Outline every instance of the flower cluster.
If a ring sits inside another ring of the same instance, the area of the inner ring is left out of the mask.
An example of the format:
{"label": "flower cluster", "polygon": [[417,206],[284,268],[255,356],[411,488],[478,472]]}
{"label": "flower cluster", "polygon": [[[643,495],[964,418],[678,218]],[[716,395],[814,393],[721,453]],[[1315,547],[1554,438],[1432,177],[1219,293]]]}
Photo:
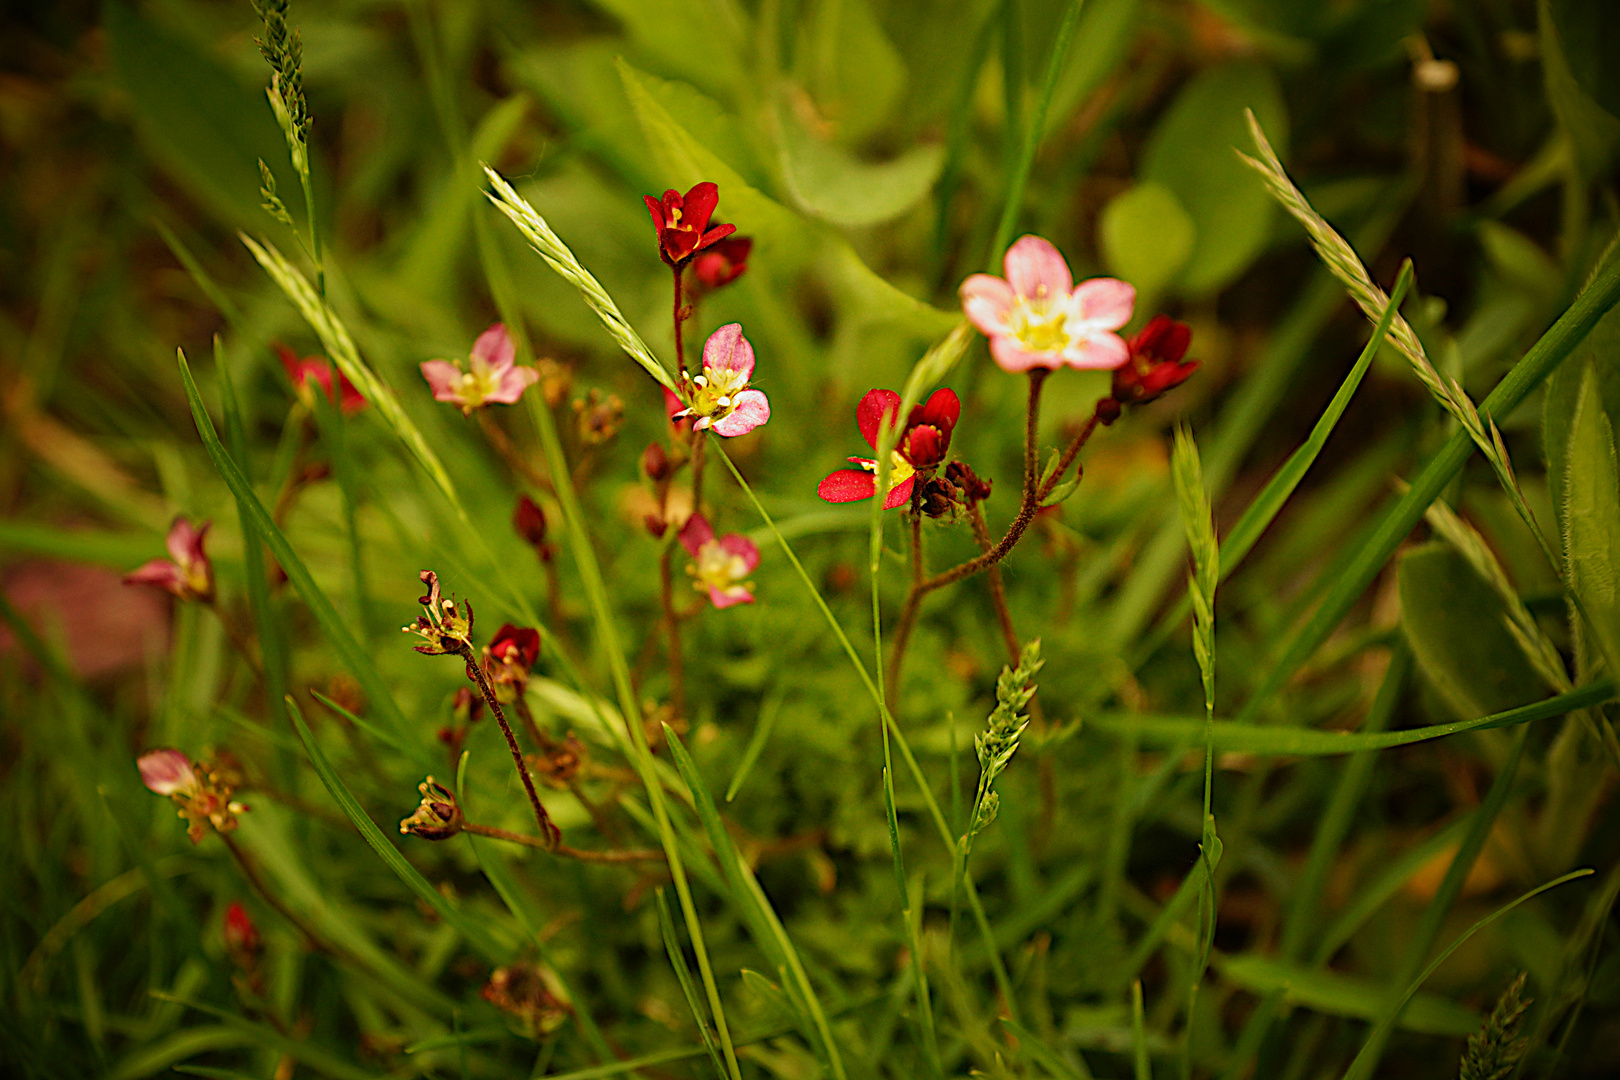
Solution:
{"label": "flower cluster", "polygon": [[758,547],[746,537],[735,533],[717,537],[708,520],[701,513],[693,512],[679,534],[679,541],[695,561],[689,569],[695,579],[695,588],[706,593],[714,607],[722,609],[738,604],[754,602],[753,583],[746,580],[759,563]]}
{"label": "flower cluster", "polygon": [[188,822],[188,835],[193,844],[200,842],[209,826],[222,833],[233,831],[237,825],[237,816],[249,808],[232,797],[240,779],[228,762],[221,760],[202,761],[194,765],[187,755],[176,749],[165,748],[148,752],[137,759],[137,765],[143,782],[153,793],[170,798],[178,808],[178,816]]}
{"label": "flower cluster", "polygon": [[[313,407],[315,387],[346,416],[356,413],[367,405],[366,399],[347,377],[334,371],[332,365],[324,358],[316,356],[299,359],[296,352],[284,345],[276,345],[278,355],[295,392],[306,407]],[[338,385],[334,389],[334,374]]]}
{"label": "flower cluster", "polygon": [[449,839],[462,831],[464,820],[454,793],[438,784],[430,774],[418,787],[421,797],[420,804],[413,814],[400,822],[400,832],[433,841]]}
{"label": "flower cluster", "polygon": [[205,522],[195,529],[183,515],[174,521],[166,538],[166,546],[172,558],[150,560],[123,578],[126,585],[147,585],[165,590],[182,600],[212,603],[215,597],[215,583],[212,565],[204,550],[204,541],[211,523]]}
{"label": "flower cluster", "polygon": [[426,655],[456,654],[465,656],[471,652],[471,633],[474,616],[470,601],[463,602],[466,614],[462,616],[455,600],[442,598],[440,586],[436,573],[424,569],[419,575],[420,581],[428,586],[430,592],[417,600],[424,610],[414,624],[402,628],[403,632],[419,634],[427,644],[414,646],[415,650]]}
{"label": "flower cluster", "polygon": [[504,324],[496,323],[479,335],[472,348],[466,372],[457,362],[440,359],[425,361],[419,367],[431,389],[435,400],[458,405],[468,416],[475,409],[491,404],[511,404],[516,402],[527,388],[539,379],[539,373],[535,368],[515,366],[515,346]]}
{"label": "flower cluster", "polygon": [[[884,506],[890,509],[904,505],[911,497],[918,473],[929,474],[944,461],[962,406],[954,390],[942,388],[934,392],[927,401],[913,408],[899,434],[891,460]],[[819,484],[817,493],[827,501],[838,503],[867,499],[876,494],[878,461],[872,459],[849,457],[860,468],[837,470]],[[901,402],[900,395],[888,389],[872,389],[862,399],[856,409],[857,428],[875,452],[881,430],[888,419],[898,413]]]}

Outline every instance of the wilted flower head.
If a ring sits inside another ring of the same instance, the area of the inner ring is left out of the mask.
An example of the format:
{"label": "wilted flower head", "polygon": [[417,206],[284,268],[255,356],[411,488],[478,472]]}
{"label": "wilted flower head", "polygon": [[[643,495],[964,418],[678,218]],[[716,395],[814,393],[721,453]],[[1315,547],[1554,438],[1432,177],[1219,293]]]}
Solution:
{"label": "wilted flower head", "polygon": [[295,352],[284,345],[277,345],[277,352],[296,393],[306,406],[313,406],[313,382],[334,405],[338,405],[344,415],[352,415],[365,407],[367,403],[365,398],[343,374],[337,373],[338,392],[334,394],[334,372],[331,364],[322,357],[314,356],[299,359]]}
{"label": "wilted flower head", "polygon": [[587,446],[593,446],[609,441],[622,429],[624,422],[624,405],[622,399],[616,394],[603,395],[599,389],[591,388],[584,399],[575,399],[573,406],[578,422],[578,432],[581,443]]}
{"label": "wilted flower head", "polygon": [[413,625],[402,627],[403,632],[419,634],[428,644],[414,646],[415,650],[426,655],[453,654],[465,654],[471,651],[471,631],[474,617],[470,602],[465,602],[466,616],[461,615],[456,602],[452,599],[443,599],[437,575],[432,570],[422,570],[418,578],[429,587],[429,593],[417,600],[424,610]]}
{"label": "wilted flower head", "polygon": [[529,1037],[539,1039],[555,1031],[565,1023],[572,1010],[554,974],[542,966],[527,962],[521,962],[494,970],[482,993],[485,1000],[515,1018]]}
{"label": "wilted flower head", "polygon": [[587,746],[570,730],[562,741],[551,741],[540,754],[530,755],[528,759],[533,769],[548,785],[559,788],[567,788],[577,777],[583,765],[587,752]]}
{"label": "wilted flower head", "polygon": [[448,839],[462,831],[463,818],[454,794],[438,784],[430,774],[419,786],[421,801],[414,813],[400,822],[400,832],[433,841]]}
{"label": "wilted flower head", "polygon": [[744,536],[733,533],[717,538],[711,525],[701,513],[694,512],[687,520],[679,535],[680,543],[695,560],[689,571],[696,578],[695,587],[700,591],[705,591],[715,608],[726,608],[738,603],[754,603],[753,584],[745,579],[758,565],[759,553],[756,545]]}
{"label": "wilted flower head", "polygon": [[223,936],[228,951],[238,962],[249,961],[262,949],[262,940],[259,930],[250,915],[240,902],[233,901],[227,907],[223,922]]}
{"label": "wilted flower head", "polygon": [[732,323],[719,328],[706,340],[702,357],[702,372],[689,380],[689,406],[672,415],[671,419],[694,418],[693,427],[697,430],[711,428],[717,434],[728,437],[742,435],[767,422],[770,416],[769,402],[763,392],[747,388],[755,366],[755,351],[743,333],[740,324]]}
{"label": "wilted flower head", "polygon": [[196,600],[211,604],[215,596],[214,576],[211,564],[204,550],[204,540],[211,524],[205,521],[199,528],[193,528],[187,519],[181,515],[173,522],[165,543],[171,556],[170,560],[152,559],[124,577],[124,583],[147,585],[163,589],[183,600]]}
{"label": "wilted flower head", "polygon": [[1004,259],[1006,279],[975,273],[964,282],[960,291],[966,317],[990,339],[992,357],[1000,367],[1012,373],[1038,368],[1054,369],[1066,365],[1080,369],[1116,369],[1129,357],[1124,340],[1115,332],[1130,320],[1136,292],[1130,284],[1111,278],[1095,278],[1074,286],[1069,268],[1055,247],[1040,237],[1026,235],[1009,247]]}
{"label": "wilted flower head", "polygon": [[538,659],[541,643],[539,630],[531,628],[518,628],[508,623],[502,625],[485,649],[485,670],[492,682],[498,685],[520,686],[527,681],[530,670]]}
{"label": "wilted flower head", "polygon": [[658,234],[661,259],[671,266],[681,266],[696,253],[715,244],[735,231],[735,225],[721,224],[710,228],[709,223],[718,202],[718,188],[713,182],[701,182],[692,187],[684,196],[674,189],[666,190],[661,199],[648,195],[643,197]]}
{"label": "wilted flower head", "polygon": [[709,247],[695,258],[692,265],[694,275],[705,289],[714,290],[730,283],[745,273],[753,242],[750,237],[732,236],[721,240]]}
{"label": "wilted flower head", "polygon": [[539,378],[539,372],[532,368],[515,366],[515,347],[504,324],[496,323],[478,336],[470,354],[468,370],[464,373],[458,363],[440,359],[422,362],[420,368],[432,391],[434,400],[456,404],[468,415],[475,409],[492,403],[514,404],[526,389]]}
{"label": "wilted flower head", "polygon": [[[944,459],[955,427],[960,417],[960,400],[952,389],[940,387],[924,402],[914,407],[900,433],[891,458],[885,509],[901,506],[911,497],[916,472],[936,469]],[[877,460],[850,457],[860,468],[839,470],[826,477],[818,487],[818,495],[831,502],[848,502],[872,497],[876,492]],[[872,389],[857,404],[856,419],[861,434],[875,451],[883,424],[898,411],[901,403],[900,395],[888,389]]]}
{"label": "wilted flower head", "polygon": [[235,770],[222,763],[204,762],[194,765],[184,753],[175,749],[165,748],[148,752],[137,759],[137,765],[144,784],[156,794],[170,798],[179,809],[178,816],[188,822],[188,836],[194,844],[202,839],[208,824],[223,833],[236,829],[236,817],[249,808],[232,798],[236,781]]}
{"label": "wilted flower head", "polygon": [[1152,401],[1189,378],[1200,365],[1197,361],[1183,361],[1191,340],[1191,327],[1162,314],[1153,317],[1143,329],[1128,341],[1129,359],[1126,364],[1114,370],[1112,380],[1113,399],[1121,404],[1144,404]]}

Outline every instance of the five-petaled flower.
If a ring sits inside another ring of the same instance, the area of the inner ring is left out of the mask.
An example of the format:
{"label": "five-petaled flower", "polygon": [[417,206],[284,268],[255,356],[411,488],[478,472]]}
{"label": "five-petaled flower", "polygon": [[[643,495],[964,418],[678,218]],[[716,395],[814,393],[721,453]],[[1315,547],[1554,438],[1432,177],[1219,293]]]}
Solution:
{"label": "five-petaled flower", "polygon": [[400,832],[433,841],[449,839],[462,831],[464,820],[454,793],[438,784],[430,774],[418,787],[421,797],[420,804],[413,814],[400,822]]}
{"label": "five-petaled flower", "polygon": [[992,357],[1000,367],[1012,373],[1038,368],[1054,369],[1066,365],[1080,369],[1114,369],[1127,362],[1129,353],[1125,342],[1116,332],[1130,320],[1136,292],[1131,285],[1113,278],[1094,278],[1075,286],[1068,266],[1056,248],[1043,238],[1027,235],[1015,242],[1004,255],[1005,279],[981,273],[970,276],[960,288],[965,316],[990,339]]}
{"label": "five-petaled flower", "polygon": [[338,392],[334,395],[333,383],[334,373],[332,366],[323,357],[315,356],[299,359],[296,352],[284,345],[277,345],[277,352],[296,393],[306,406],[313,406],[314,396],[313,383],[334,404],[339,406],[343,415],[352,415],[365,407],[367,403],[365,398],[346,376],[337,373]]}
{"label": "five-petaled flower", "polygon": [[673,267],[681,267],[696,253],[710,247],[734,232],[736,227],[731,224],[709,225],[718,201],[718,188],[712,181],[695,184],[684,196],[674,189],[666,190],[661,199],[648,195],[643,198],[658,233],[661,259]]}
{"label": "five-petaled flower", "polygon": [[504,324],[496,323],[479,335],[472,348],[467,371],[463,372],[459,363],[441,359],[420,363],[420,369],[431,389],[435,400],[458,405],[468,416],[475,409],[491,404],[513,404],[540,376],[535,368],[515,366],[515,347]]}
{"label": "five-petaled flower", "polygon": [[679,534],[679,541],[695,561],[688,571],[695,577],[695,588],[706,593],[715,608],[726,608],[738,603],[754,603],[753,583],[746,580],[759,563],[759,551],[754,543],[741,534],[728,534],[717,538],[711,525],[701,513],[693,512]]}
{"label": "five-petaled flower", "polygon": [[1121,404],[1146,404],[1187,380],[1199,366],[1199,361],[1182,361],[1190,344],[1191,332],[1187,324],[1173,320],[1167,315],[1160,314],[1153,317],[1143,329],[1129,340],[1129,362],[1113,371],[1112,392],[1114,400]]}
{"label": "five-petaled flower", "polygon": [[403,632],[419,634],[428,644],[414,646],[415,650],[426,655],[456,654],[468,656],[470,664],[471,634],[474,617],[470,601],[465,602],[466,615],[462,616],[454,599],[442,599],[440,584],[436,574],[430,570],[422,570],[418,579],[429,587],[429,593],[417,600],[424,610],[414,624],[402,628]]}
{"label": "five-petaled flower", "polygon": [[222,833],[234,830],[237,825],[236,817],[249,808],[232,798],[235,784],[228,774],[232,771],[205,762],[194,765],[183,752],[168,747],[142,754],[136,761],[144,785],[154,793],[171,799],[178,808],[178,816],[188,822],[188,836],[194,844],[202,839],[209,824]]}
{"label": "five-petaled flower", "polygon": [[526,683],[530,670],[538,659],[541,645],[540,631],[533,628],[519,628],[508,623],[502,625],[485,649],[485,670],[491,681],[498,685],[520,686]]}
{"label": "five-petaled flower", "polygon": [[172,558],[150,560],[124,577],[123,582],[130,585],[148,585],[166,590],[181,600],[196,600],[211,604],[216,594],[212,565],[202,547],[211,523],[205,522],[195,529],[183,515],[174,521],[166,539],[166,546]]}
{"label": "five-petaled flower", "polygon": [[[935,391],[927,401],[914,407],[900,433],[891,458],[885,509],[901,506],[910,499],[917,474],[937,468],[944,459],[961,410],[959,398],[950,388],[942,388]],[[872,459],[850,457],[861,468],[837,470],[818,485],[818,494],[827,501],[839,503],[871,498],[876,492],[878,463]],[[856,412],[857,424],[861,434],[875,451],[882,424],[897,412],[901,403],[900,395],[888,389],[872,389],[860,400]]]}
{"label": "five-petaled flower", "polygon": [[732,323],[720,327],[708,338],[703,349],[701,374],[691,377],[687,385],[689,404],[670,417],[676,420],[692,417],[695,430],[711,429],[718,435],[729,437],[742,435],[767,422],[770,416],[769,402],[763,392],[747,388],[755,366],[755,353],[740,324]]}
{"label": "five-petaled flower", "polygon": [[747,271],[747,261],[754,243],[750,237],[732,236],[721,240],[709,247],[696,257],[692,263],[693,273],[702,286],[711,291],[727,285]]}

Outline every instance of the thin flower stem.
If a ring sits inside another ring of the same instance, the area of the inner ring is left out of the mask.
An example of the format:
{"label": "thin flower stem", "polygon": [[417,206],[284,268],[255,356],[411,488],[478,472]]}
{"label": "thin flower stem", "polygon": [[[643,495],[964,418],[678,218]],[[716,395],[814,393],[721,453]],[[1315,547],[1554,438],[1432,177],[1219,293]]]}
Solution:
{"label": "thin flower stem", "polygon": [[[1003,580],[999,565],[993,565],[988,568],[988,577],[992,602],[1008,651],[1010,662],[1017,665],[1020,655],[1020,642],[1011,618],[1007,603]],[[980,504],[974,501],[969,508],[969,518],[976,541],[985,552],[993,546]]]}
{"label": "thin flower stem", "polygon": [[705,452],[707,441],[707,431],[693,431],[692,470],[692,513],[701,513],[701,502],[705,461]]}
{"label": "thin flower stem", "polygon": [[660,596],[666,633],[668,640],[668,663],[671,686],[671,702],[675,720],[686,716],[686,705],[684,683],[683,651],[679,619],[675,610],[673,590],[672,560],[673,546],[666,543],[662,549],[659,562],[660,578]]}
{"label": "thin flower stem", "polygon": [[300,916],[287,907],[269,888],[251,859],[230,836],[224,833],[219,833],[220,838],[236,861],[244,876],[259,896],[302,934],[311,948],[332,955],[343,956],[347,959],[354,959],[330,944]]}
{"label": "thin flower stem", "polygon": [[683,324],[685,317],[683,310],[683,267],[677,264],[673,269],[673,305],[672,312],[675,347],[678,371],[683,379],[686,374],[686,366],[684,354],[684,343]]}
{"label": "thin flower stem", "polygon": [[[1094,433],[1100,421],[1100,415],[1095,410],[1062,454],[1058,465],[1040,487],[1037,498],[1042,501],[1056,488],[1080,452]],[[1107,399],[1101,399],[1099,405]]]}
{"label": "thin flower stem", "polygon": [[898,621],[885,681],[885,692],[889,707],[893,709],[902,672],[902,665],[911,633],[914,628],[921,597],[920,588],[926,576],[926,567],[922,549],[921,516],[914,508],[910,513],[911,537],[911,584]]}
{"label": "thin flower stem", "polygon": [[259,658],[255,653],[249,640],[239,624],[227,614],[223,607],[215,600],[209,600],[205,603],[214,613],[235,650],[262,684],[265,679],[265,673]]}
{"label": "thin flower stem", "polygon": [[522,457],[508,435],[484,408],[477,412],[480,429],[492,447],[515,472],[541,491],[554,494],[554,487],[549,477],[541,473]]}
{"label": "thin flower stem", "polygon": [[549,844],[542,838],[485,825],[463,822],[462,830],[471,834],[514,843],[547,851],[561,857],[573,858],[582,861],[602,863],[664,862],[666,856],[660,851],[648,850],[598,851],[579,849],[563,844]]}
{"label": "thin flower stem", "polygon": [[539,798],[531,775],[511,727],[493,689],[468,644],[461,642],[457,655],[466,662],[468,675],[477,685],[502,731],[525,789],[538,825],[543,833],[550,838],[553,846],[560,844],[561,832],[551,820]]}

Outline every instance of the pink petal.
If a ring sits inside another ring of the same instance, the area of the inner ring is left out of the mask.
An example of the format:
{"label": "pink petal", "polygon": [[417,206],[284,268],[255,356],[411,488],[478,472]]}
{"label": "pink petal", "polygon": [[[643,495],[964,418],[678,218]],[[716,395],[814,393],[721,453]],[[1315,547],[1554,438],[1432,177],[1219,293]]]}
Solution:
{"label": "pink petal", "polygon": [[1026,235],[1014,243],[1006,252],[1004,263],[1008,283],[1019,296],[1033,299],[1068,296],[1073,286],[1072,275],[1063,257],[1051,243],[1038,236]]}
{"label": "pink petal", "polygon": [[742,435],[767,422],[770,416],[769,403],[764,393],[750,388],[736,395],[733,411],[724,418],[713,423],[712,428],[716,434],[727,437]]}
{"label": "pink petal", "polygon": [[485,402],[512,404],[519,400],[523,392],[539,378],[539,372],[531,367],[521,367],[513,366],[506,369],[500,376],[496,390],[485,397]]}
{"label": "pink petal", "polygon": [[419,364],[423,377],[428,382],[435,401],[461,404],[461,397],[455,388],[463,372],[454,363],[444,360],[430,360]]}
{"label": "pink petal", "polygon": [[744,382],[750,378],[755,366],[755,355],[753,347],[744,336],[740,324],[732,323],[721,327],[711,334],[704,346],[702,360],[704,370],[726,371],[740,374]]}
{"label": "pink petal", "polygon": [[902,483],[894,487],[889,493],[884,502],[884,509],[892,509],[906,504],[910,499],[915,482],[915,477],[909,477]]}
{"label": "pink petal", "polygon": [[1002,335],[1011,332],[1006,317],[1017,302],[1012,287],[1005,280],[986,274],[980,273],[969,276],[959,289],[964,313],[977,329],[988,336]]}
{"label": "pink petal", "polygon": [[704,545],[714,539],[714,533],[711,525],[701,513],[694,512],[689,517],[680,532],[678,538],[683,547],[692,557],[697,558],[700,550]]}
{"label": "pink petal", "polygon": [[755,598],[752,592],[741,584],[724,590],[710,585],[709,592],[709,597],[714,607],[718,609],[722,609],[742,603],[755,603]]}
{"label": "pink petal", "polygon": [[179,566],[169,560],[155,559],[149,561],[128,574],[122,580],[125,585],[146,585],[164,589],[179,595],[185,583],[185,575]]}
{"label": "pink petal", "polygon": [[473,358],[483,360],[498,372],[505,368],[509,368],[515,361],[515,346],[503,323],[495,323],[483,332],[476,340],[471,352]]}
{"label": "pink petal", "polygon": [[1078,323],[1106,330],[1117,330],[1130,322],[1136,295],[1134,287],[1123,281],[1110,278],[1093,278],[1082,283],[1073,290],[1067,326],[1071,334],[1081,333]]}
{"label": "pink petal", "polygon": [[856,418],[859,431],[865,440],[876,450],[879,432],[886,416],[897,413],[901,400],[900,395],[892,390],[882,389],[873,389],[866,394],[857,405]]}
{"label": "pink petal", "polygon": [[166,546],[175,563],[184,566],[202,557],[202,540],[210,524],[205,523],[200,530],[194,530],[187,519],[182,516],[174,521],[167,535]]}
{"label": "pink petal", "polygon": [[136,761],[144,784],[156,794],[167,796],[196,785],[196,777],[188,757],[176,749],[158,749],[142,755]]}
{"label": "pink petal", "polygon": [[1119,335],[1105,331],[1093,331],[1076,338],[1062,353],[1063,361],[1069,366],[1083,370],[1112,370],[1122,366],[1129,361],[1129,347]]}
{"label": "pink petal", "polygon": [[744,573],[750,573],[757,567],[760,557],[758,547],[745,536],[740,534],[727,534],[719,539],[720,548],[729,555],[739,557],[744,561]]}
{"label": "pink petal", "polygon": [[1024,372],[1036,367],[1055,368],[1062,366],[1064,361],[1061,354],[1053,350],[1027,351],[1011,336],[992,337],[990,344],[992,357],[1000,368],[1009,372]]}
{"label": "pink petal", "polygon": [[829,502],[840,503],[856,501],[872,497],[876,488],[876,481],[873,473],[860,469],[842,469],[834,472],[822,480],[818,486],[817,492],[820,497]]}

